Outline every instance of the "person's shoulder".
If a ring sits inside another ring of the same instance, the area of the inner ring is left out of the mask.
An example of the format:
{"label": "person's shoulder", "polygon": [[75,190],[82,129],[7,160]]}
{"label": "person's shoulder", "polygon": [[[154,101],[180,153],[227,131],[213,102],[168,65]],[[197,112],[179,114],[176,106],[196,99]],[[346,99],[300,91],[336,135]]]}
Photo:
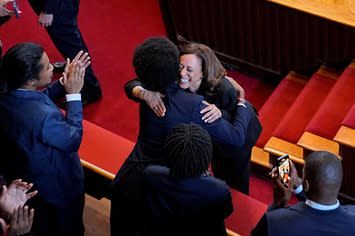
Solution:
{"label": "person's shoulder", "polygon": [[207,186],[207,187],[210,191],[210,192],[226,194],[226,193],[230,193],[230,189],[226,182],[211,175],[204,175],[199,178],[199,183],[200,181],[201,185]]}
{"label": "person's shoulder", "polygon": [[346,214],[350,217],[353,217],[351,218],[355,219],[355,205],[342,205],[340,206],[341,208],[345,213]]}
{"label": "person's shoulder", "polygon": [[148,165],[144,170],[144,174],[148,176],[153,176],[164,175],[168,175],[169,173],[169,168],[165,167],[166,166],[154,165]]}
{"label": "person's shoulder", "polygon": [[303,214],[304,210],[305,212],[306,204],[303,202],[297,202],[299,203],[285,207],[272,210],[267,212],[267,216],[271,218],[276,217],[276,218],[278,217],[291,216],[295,214]]}

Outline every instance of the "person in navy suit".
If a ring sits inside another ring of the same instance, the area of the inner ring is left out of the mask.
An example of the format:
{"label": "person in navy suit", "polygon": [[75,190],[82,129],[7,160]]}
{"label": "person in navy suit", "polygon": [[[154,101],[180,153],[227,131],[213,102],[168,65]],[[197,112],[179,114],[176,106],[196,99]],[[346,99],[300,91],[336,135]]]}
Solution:
{"label": "person in navy suit", "polygon": [[[338,157],[330,152],[322,151],[316,151],[307,156],[303,170],[303,176],[302,181],[300,181],[295,168],[291,164],[291,178],[287,188],[282,185],[276,174],[273,174],[274,184],[274,203],[269,205],[268,210],[251,233],[252,236],[265,235],[313,235],[317,236],[330,235],[338,236],[349,235],[355,235],[355,229],[354,225],[355,219],[355,205],[341,205],[337,199],[338,194],[340,189],[343,175],[342,164]],[[297,204],[286,207],[291,195],[295,184],[295,191],[301,201]]]}
{"label": "person in navy suit", "polygon": [[[48,33],[54,44],[64,58],[73,59],[79,51],[89,52],[78,26],[78,16],[80,0],[29,0],[29,2],[34,11],[38,16],[38,24],[44,27]],[[102,93],[99,81],[95,75],[90,64],[86,69],[85,78],[85,82],[81,92],[82,96],[82,102],[83,106],[98,100],[102,97]]]}
{"label": "person in navy suit", "polygon": [[[247,127],[250,117],[250,111],[244,105],[244,101],[239,101],[237,107],[236,112],[239,114],[230,122],[223,119],[219,119],[211,123],[205,122],[202,118],[200,111],[206,107],[203,97],[189,93],[180,88],[176,83],[179,72],[179,53],[177,47],[165,37],[152,37],[147,39],[140,45],[136,47],[133,58],[133,64],[137,75],[142,81],[147,89],[165,94],[164,100],[166,109],[164,117],[157,117],[145,102],[140,102],[140,127],[136,145],[119,170],[112,184],[111,217],[111,235],[136,235],[139,231],[142,224],[141,213],[143,206],[145,193],[143,188],[144,184],[143,171],[146,166],[150,164],[167,165],[162,150],[163,143],[166,137],[173,127],[181,123],[188,123],[192,122],[201,125],[211,136],[212,140],[229,144],[233,146],[242,146],[245,140]],[[132,87],[134,93],[136,92]]]}
{"label": "person in navy suit", "polygon": [[[235,114],[238,101],[241,99],[245,101],[245,105],[249,110],[251,114],[248,125],[247,135],[244,144],[240,147],[234,147],[224,143],[218,142],[214,142],[214,153],[211,164],[214,176],[226,181],[229,186],[245,194],[249,195],[249,184],[250,162],[252,149],[260,135],[262,130],[262,126],[258,118],[258,113],[251,103],[244,99],[245,97],[244,89],[234,80],[226,75],[226,71],[211,48],[204,44],[190,43],[183,46],[180,51],[180,76],[177,81],[180,87],[184,89],[188,92],[204,96],[206,100],[210,105],[203,110],[205,114],[203,117],[206,122],[213,122],[221,117],[230,122]],[[162,100],[162,94],[145,89],[139,79],[133,79],[125,88],[126,94],[133,99],[143,99],[153,111],[159,116],[163,116],[166,109]],[[132,94],[131,87],[134,86],[139,93]],[[134,97],[135,94],[140,96]]]}
{"label": "person in navy suit", "polygon": [[[38,191],[37,196],[30,200],[29,205],[37,210],[34,218],[33,231],[41,236],[50,235],[83,235],[84,231],[82,216],[84,203],[83,182],[84,178],[83,171],[77,152],[81,143],[83,132],[82,122],[83,118],[80,91],[84,82],[85,67],[90,63],[87,53],[79,52],[71,64],[68,58],[66,67],[62,80],[51,83],[52,73],[53,68],[46,53],[40,45],[33,43],[20,43],[9,49],[4,56],[0,70],[0,77],[3,83],[3,88],[0,97],[0,131],[2,139],[1,146],[2,163],[0,169],[7,182],[20,178],[27,182],[32,182]],[[54,102],[66,94],[67,107],[65,115],[58,109]],[[48,86],[43,90],[36,90],[42,86]]]}
{"label": "person in navy suit", "polygon": [[146,167],[144,171],[147,193],[147,199],[146,210],[144,216],[144,225],[141,236],[186,235],[204,235],[223,236],[227,235],[224,223],[224,219],[232,213],[233,209],[232,197],[228,185],[223,181],[212,176],[209,171],[209,167],[212,158],[213,146],[210,136],[201,126],[193,123],[181,124],[173,128],[171,132],[167,137],[164,144],[164,154],[166,157],[167,166],[153,165]]}

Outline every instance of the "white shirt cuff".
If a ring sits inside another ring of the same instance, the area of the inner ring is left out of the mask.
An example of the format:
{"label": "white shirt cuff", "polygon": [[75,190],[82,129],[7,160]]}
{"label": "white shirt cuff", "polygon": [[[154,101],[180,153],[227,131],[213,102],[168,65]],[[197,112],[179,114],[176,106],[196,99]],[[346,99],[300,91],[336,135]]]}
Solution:
{"label": "white shirt cuff", "polygon": [[66,100],[67,102],[74,101],[81,101],[81,94],[66,94]]}
{"label": "white shirt cuff", "polygon": [[246,108],[247,108],[245,104],[240,103],[236,105],[242,106]]}
{"label": "white shirt cuff", "polygon": [[294,190],[293,189],[294,194],[298,194],[303,191],[303,187],[302,184],[300,185]]}

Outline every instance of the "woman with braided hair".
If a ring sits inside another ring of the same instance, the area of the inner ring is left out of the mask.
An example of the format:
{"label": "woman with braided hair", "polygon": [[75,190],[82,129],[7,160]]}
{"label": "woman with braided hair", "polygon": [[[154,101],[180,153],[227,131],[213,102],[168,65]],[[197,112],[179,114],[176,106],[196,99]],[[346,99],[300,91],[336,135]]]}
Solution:
{"label": "woman with braided hair", "polygon": [[146,206],[142,236],[149,235],[212,235],[217,236],[222,235],[226,235],[226,230],[224,224],[224,219],[232,213],[233,209],[231,194],[228,185],[224,182],[210,175],[208,170],[212,157],[212,153],[213,145],[209,134],[200,126],[196,124],[191,123],[187,124],[181,124],[173,128],[171,132],[167,137],[164,144],[164,152],[167,162],[167,167],[156,165],[148,166],[144,171],[146,183],[147,195],[147,202]]}

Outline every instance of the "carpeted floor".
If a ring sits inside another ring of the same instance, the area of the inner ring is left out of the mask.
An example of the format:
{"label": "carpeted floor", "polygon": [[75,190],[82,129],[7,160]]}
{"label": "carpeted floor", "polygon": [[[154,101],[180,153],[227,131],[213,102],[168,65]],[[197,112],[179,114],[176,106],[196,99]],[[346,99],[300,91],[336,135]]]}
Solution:
{"label": "carpeted floor", "polygon": [[[79,26],[91,54],[94,71],[101,82],[104,97],[98,102],[84,108],[84,118],[130,140],[135,141],[138,133],[138,105],[128,100],[124,94],[123,87],[125,82],[135,77],[131,61],[134,48],[148,36],[166,35],[160,11],[158,0],[133,0],[129,1],[115,0],[98,1],[94,0],[81,1],[79,17]],[[22,13],[19,19],[13,18],[0,28],[0,36],[5,50],[19,42],[32,41],[41,44],[45,49],[51,61],[63,61],[63,59],[52,43],[44,29],[37,25],[37,17],[29,6],[27,1],[21,0],[17,2]],[[264,82],[258,79],[246,76],[237,72],[227,72],[230,76],[237,80],[245,89],[247,98],[259,109],[276,86]],[[268,182],[255,177],[251,177],[250,187],[252,196],[267,203],[272,199],[271,186]]]}

